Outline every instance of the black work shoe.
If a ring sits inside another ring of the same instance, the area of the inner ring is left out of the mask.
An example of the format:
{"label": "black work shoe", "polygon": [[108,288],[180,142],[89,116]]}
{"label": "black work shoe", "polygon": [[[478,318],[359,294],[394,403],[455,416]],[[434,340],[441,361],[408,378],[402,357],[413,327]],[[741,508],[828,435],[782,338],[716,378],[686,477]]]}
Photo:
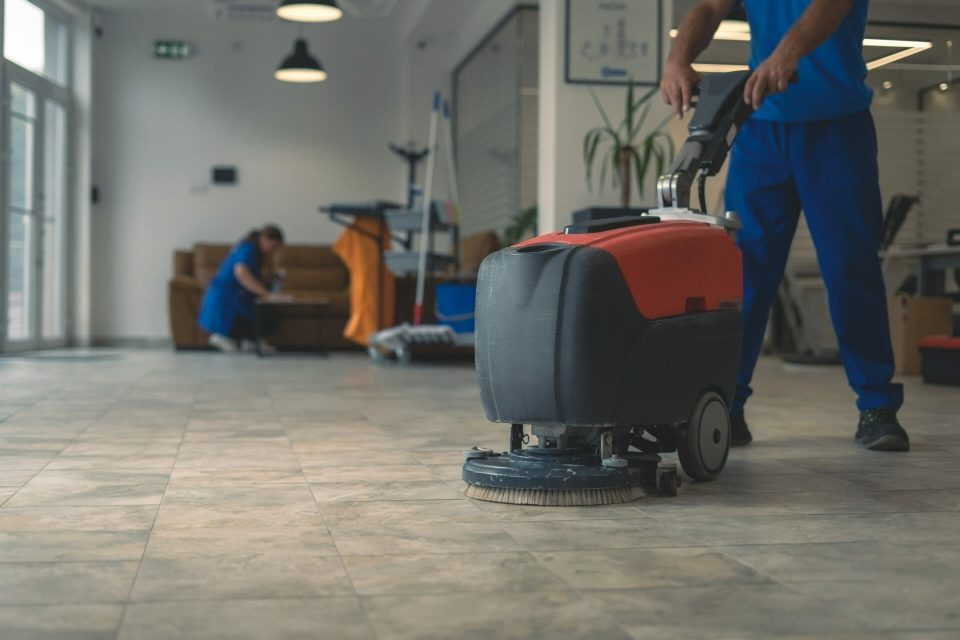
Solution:
{"label": "black work shoe", "polygon": [[747,424],[743,413],[731,413],[730,417],[731,435],[730,433],[731,446],[745,446],[752,442],[753,438]]}
{"label": "black work shoe", "polygon": [[909,438],[906,432],[900,424],[897,418],[896,410],[891,408],[880,408],[861,412],[858,426],[855,437],[855,441],[868,450],[883,451],[909,451],[910,447]]}

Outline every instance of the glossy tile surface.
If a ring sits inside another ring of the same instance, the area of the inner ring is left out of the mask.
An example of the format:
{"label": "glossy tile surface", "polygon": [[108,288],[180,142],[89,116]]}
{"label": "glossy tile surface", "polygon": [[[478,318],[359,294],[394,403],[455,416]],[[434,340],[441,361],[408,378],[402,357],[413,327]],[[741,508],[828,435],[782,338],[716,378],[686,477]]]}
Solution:
{"label": "glossy tile surface", "polygon": [[358,354],[336,354],[326,359],[129,351],[92,361],[0,358],[0,639],[309,638],[771,638],[955,638],[960,634],[960,391],[906,379],[907,403],[901,416],[915,443],[910,455],[861,452],[851,443],[856,414],[840,368],[791,368],[773,360],[762,360],[748,414],[756,440],[749,448],[733,451],[723,476],[714,483],[687,483],[675,499],[652,496],[630,504],[606,507],[544,508],[475,502],[463,497],[459,472],[462,450],[473,445],[504,449],[507,429],[485,421],[471,366],[444,364],[376,368]]}

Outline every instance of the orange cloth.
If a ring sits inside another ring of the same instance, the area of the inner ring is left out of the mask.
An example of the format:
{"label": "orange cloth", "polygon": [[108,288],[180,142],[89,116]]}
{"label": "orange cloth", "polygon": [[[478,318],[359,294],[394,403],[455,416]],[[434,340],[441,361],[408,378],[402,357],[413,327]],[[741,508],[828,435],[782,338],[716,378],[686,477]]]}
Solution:
{"label": "orange cloth", "polygon": [[[380,261],[376,238],[380,233],[380,226],[384,223],[372,218],[357,218],[353,225],[343,232],[333,246],[333,250],[345,264],[350,273],[350,316],[343,333],[345,338],[358,344],[366,346],[371,335],[380,329],[391,326],[394,322],[395,304],[395,287],[393,275],[385,266],[379,283],[377,273]],[[391,246],[389,233],[385,230],[382,250],[388,250]],[[382,323],[377,324],[377,311],[382,290]],[[365,234],[373,234],[373,238]]]}

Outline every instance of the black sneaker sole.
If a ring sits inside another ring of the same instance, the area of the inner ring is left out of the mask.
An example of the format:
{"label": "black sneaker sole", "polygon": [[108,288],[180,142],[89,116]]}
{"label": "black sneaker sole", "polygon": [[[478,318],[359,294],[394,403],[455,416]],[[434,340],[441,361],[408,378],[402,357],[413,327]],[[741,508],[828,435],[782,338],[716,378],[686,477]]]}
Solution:
{"label": "black sneaker sole", "polygon": [[749,445],[753,440],[752,436],[748,436],[744,438],[731,437],[731,447],[740,447]]}
{"label": "black sneaker sole", "polygon": [[910,450],[910,445],[909,440],[900,435],[892,434],[888,434],[880,437],[873,441],[868,443],[864,442],[859,443],[866,449],[874,451],[884,451],[905,452]]}

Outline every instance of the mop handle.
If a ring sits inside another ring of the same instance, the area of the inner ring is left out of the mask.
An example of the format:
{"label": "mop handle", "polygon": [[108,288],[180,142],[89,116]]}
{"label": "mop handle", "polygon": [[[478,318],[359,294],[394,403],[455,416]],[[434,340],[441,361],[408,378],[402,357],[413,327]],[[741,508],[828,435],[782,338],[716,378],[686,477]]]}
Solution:
{"label": "mop handle", "polygon": [[459,206],[459,198],[457,176],[453,151],[454,143],[450,113],[450,106],[448,101],[444,99],[443,104],[444,132],[445,146],[448,164],[448,178],[450,197],[452,203],[457,207]]}
{"label": "mop handle", "polygon": [[430,228],[430,218],[432,207],[433,185],[437,139],[438,125],[441,97],[439,92],[435,92],[430,117],[427,165],[423,198],[421,226],[419,242],[420,251],[419,256],[415,303],[413,313],[413,326],[419,326],[422,321],[422,316],[427,260],[427,254],[429,243],[427,238]]}

